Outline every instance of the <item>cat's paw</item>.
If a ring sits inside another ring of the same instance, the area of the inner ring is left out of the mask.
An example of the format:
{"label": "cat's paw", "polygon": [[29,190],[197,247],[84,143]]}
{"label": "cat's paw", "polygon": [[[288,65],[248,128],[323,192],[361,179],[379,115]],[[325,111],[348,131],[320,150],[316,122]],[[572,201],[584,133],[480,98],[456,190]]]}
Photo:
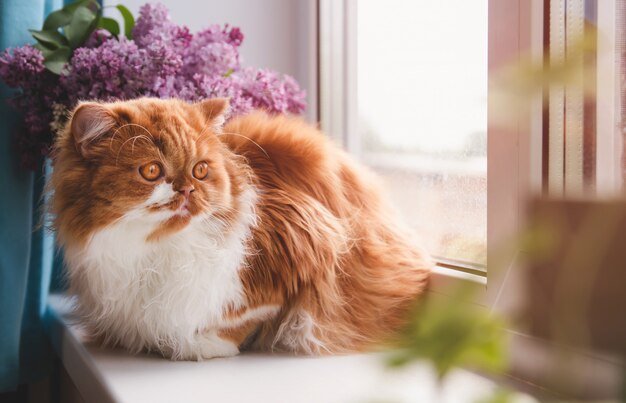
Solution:
{"label": "cat's paw", "polygon": [[239,350],[237,345],[230,341],[220,337],[214,329],[198,334],[198,360],[207,359],[218,357],[230,357],[239,354]]}

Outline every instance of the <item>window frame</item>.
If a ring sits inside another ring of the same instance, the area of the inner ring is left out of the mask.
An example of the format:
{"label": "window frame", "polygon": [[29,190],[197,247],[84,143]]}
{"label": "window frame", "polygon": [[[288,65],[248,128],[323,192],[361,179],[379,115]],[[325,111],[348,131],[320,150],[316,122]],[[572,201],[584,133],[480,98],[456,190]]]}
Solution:
{"label": "window frame", "polygon": [[[542,94],[537,94],[528,101],[526,112],[508,116],[498,116],[498,106],[491,96],[488,100],[488,207],[487,244],[488,266],[498,266],[498,270],[487,270],[487,302],[492,309],[509,305],[508,296],[516,295],[518,286],[515,281],[521,275],[517,258],[525,252],[517,248],[507,253],[504,261],[501,254],[524,228],[526,224],[526,206],[529,200],[542,194],[543,180],[543,117],[544,99]],[[516,62],[528,54],[533,63],[539,64],[543,62],[544,44],[544,0],[489,0],[489,92],[493,91],[495,83],[491,80],[505,65]],[[517,10],[517,14],[510,11]]]}

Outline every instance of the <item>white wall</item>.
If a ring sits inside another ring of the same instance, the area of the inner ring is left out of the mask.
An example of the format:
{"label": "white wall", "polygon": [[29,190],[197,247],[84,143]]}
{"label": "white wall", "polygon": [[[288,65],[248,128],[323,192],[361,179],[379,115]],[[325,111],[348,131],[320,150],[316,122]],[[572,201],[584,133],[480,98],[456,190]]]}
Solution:
{"label": "white wall", "polygon": [[[317,61],[316,24],[315,20],[317,0],[156,0],[169,8],[173,21],[180,25],[187,25],[193,33],[211,24],[227,24],[240,27],[244,35],[244,40],[241,50],[243,65],[270,68],[294,76],[303,88],[307,90],[308,104],[307,116],[312,121],[317,121]],[[152,0],[104,0],[105,6],[121,3],[128,7],[137,18],[140,5]],[[106,14],[114,16],[116,11],[108,9]]]}

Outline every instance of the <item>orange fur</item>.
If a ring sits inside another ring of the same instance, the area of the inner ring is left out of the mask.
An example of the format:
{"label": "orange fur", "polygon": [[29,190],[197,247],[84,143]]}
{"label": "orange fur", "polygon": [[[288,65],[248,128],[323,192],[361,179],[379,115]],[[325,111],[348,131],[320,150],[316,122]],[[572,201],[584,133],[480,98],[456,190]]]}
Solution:
{"label": "orange fur", "polygon": [[[243,189],[251,185],[259,192],[256,204],[257,222],[248,241],[247,261],[240,271],[246,302],[245,307],[231,310],[228,315],[238,317],[248,308],[276,305],[281,308],[275,317],[252,320],[235,327],[222,329],[220,334],[240,344],[247,340],[260,349],[284,349],[301,353],[318,353],[359,351],[386,340],[404,324],[409,307],[426,286],[431,266],[428,255],[417,246],[395,218],[383,197],[376,177],[349,157],[315,128],[297,117],[272,116],[259,112],[236,118],[226,124],[221,133],[210,130],[212,120],[223,114],[223,100],[194,105],[175,100],[141,99],[104,105],[115,121],[114,128],[104,125],[105,133],[86,144],[79,141],[70,124],[56,143],[52,184],[55,192],[52,207],[61,244],[77,249],[86,244],[94,232],[114,223],[135,205],[146,200],[156,184],[141,179],[137,167],[152,160],[162,161],[173,175],[162,178],[175,187],[190,183],[196,188],[189,198],[189,216],[177,216],[165,222],[147,238],[146,242],[162,241],[186,226],[192,216],[208,211],[225,223],[235,222]],[[197,181],[185,172],[200,158],[209,162],[211,174],[206,181]],[[183,201],[181,196],[168,205],[153,208],[177,210]],[[73,290],[80,294],[81,279],[70,279]],[[297,340],[304,331],[307,337]]]}
{"label": "orange fur", "polygon": [[[256,345],[263,348],[272,346],[281,327],[297,309],[311,314],[315,323],[314,334],[321,344],[298,348],[302,352],[341,352],[359,350],[388,338],[403,324],[409,306],[425,287],[430,268],[429,256],[413,243],[409,234],[400,227],[383,198],[376,178],[366,169],[358,165],[313,127],[300,119],[286,116],[272,117],[259,112],[236,119],[227,125],[221,138],[235,154],[244,156],[254,174],[255,184],[262,190],[259,205],[259,223],[252,238],[253,250],[258,251],[242,274],[250,305],[279,304],[285,307],[274,321],[263,323]],[[227,133],[243,134],[249,138],[231,136]]]}

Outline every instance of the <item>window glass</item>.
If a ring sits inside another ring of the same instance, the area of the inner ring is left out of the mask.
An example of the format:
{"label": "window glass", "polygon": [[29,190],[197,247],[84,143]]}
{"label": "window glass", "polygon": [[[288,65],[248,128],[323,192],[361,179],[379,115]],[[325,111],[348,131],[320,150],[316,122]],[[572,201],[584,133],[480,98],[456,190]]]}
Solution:
{"label": "window glass", "polygon": [[436,256],[483,266],[486,262],[487,152],[487,0],[453,0],[428,2],[411,0],[359,0],[357,6],[358,46],[357,55],[358,83],[359,155],[362,160],[383,175],[399,212]]}

